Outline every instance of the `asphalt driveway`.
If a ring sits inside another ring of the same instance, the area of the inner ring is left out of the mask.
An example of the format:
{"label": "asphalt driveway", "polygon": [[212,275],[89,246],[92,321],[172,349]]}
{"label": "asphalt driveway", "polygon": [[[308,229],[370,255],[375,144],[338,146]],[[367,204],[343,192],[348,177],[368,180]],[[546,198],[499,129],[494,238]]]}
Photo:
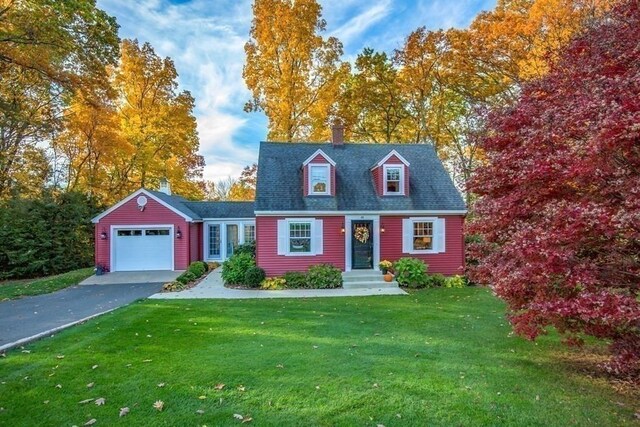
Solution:
{"label": "asphalt driveway", "polygon": [[95,315],[126,305],[138,299],[145,298],[159,291],[163,283],[137,283],[131,284],[92,285],[73,286],[53,293],[0,302],[0,350],[16,342],[40,335],[46,336],[56,329]]}

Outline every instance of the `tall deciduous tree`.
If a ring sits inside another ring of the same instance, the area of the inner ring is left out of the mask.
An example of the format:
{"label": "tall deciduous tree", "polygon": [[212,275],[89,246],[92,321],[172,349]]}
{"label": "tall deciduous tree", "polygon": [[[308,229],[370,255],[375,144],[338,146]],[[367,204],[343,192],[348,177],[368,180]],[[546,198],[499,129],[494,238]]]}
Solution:
{"label": "tall deciduous tree", "polygon": [[349,65],[341,62],[342,45],[334,36],[324,39],[321,34],[326,29],[326,23],[321,16],[321,7],[316,0],[255,0],[253,7],[253,22],[250,34],[251,39],[245,44],[246,60],[243,76],[253,98],[244,109],[248,111],[264,111],[268,119],[268,139],[273,140],[287,141],[304,140],[319,140],[329,138],[328,124],[334,110],[341,83],[348,74]]}
{"label": "tall deciduous tree", "polygon": [[[89,95],[97,87],[104,87],[105,66],[116,63],[118,50],[117,25],[114,18],[96,8],[94,0],[78,1],[31,0],[12,1],[3,0],[0,4],[0,98],[0,198],[6,197],[12,192],[34,192],[34,187],[43,183],[44,152],[36,144],[48,139],[59,127],[64,105],[64,97],[75,91],[82,91]],[[24,174],[25,168],[40,172]]]}
{"label": "tall deciduous tree", "polygon": [[640,151],[640,4],[634,0],[625,2],[564,49],[548,76],[525,85],[519,102],[509,110],[494,115],[490,122],[490,135],[482,145],[489,162],[477,172],[470,189],[480,196],[470,230],[482,236],[484,242],[474,248],[474,255],[480,262],[474,273],[476,280],[492,284],[497,294],[508,302],[511,321],[519,334],[532,339],[543,333],[550,324],[569,336],[569,342],[579,343],[585,335],[606,339],[611,343],[612,359],[607,367],[614,372],[640,374],[640,286]]}
{"label": "tall deciduous tree", "polygon": [[140,46],[136,40],[126,40],[122,43],[120,64],[113,72],[113,84],[117,94],[117,112],[120,125],[121,138],[127,146],[117,152],[110,172],[118,184],[116,194],[120,196],[140,187],[156,187],[162,178],[168,179],[177,193],[187,197],[199,196],[202,192],[194,181],[201,176],[204,160],[198,153],[199,143],[195,118],[193,114],[194,100],[188,91],[177,92],[177,73],[171,58],[160,58],[149,43]]}

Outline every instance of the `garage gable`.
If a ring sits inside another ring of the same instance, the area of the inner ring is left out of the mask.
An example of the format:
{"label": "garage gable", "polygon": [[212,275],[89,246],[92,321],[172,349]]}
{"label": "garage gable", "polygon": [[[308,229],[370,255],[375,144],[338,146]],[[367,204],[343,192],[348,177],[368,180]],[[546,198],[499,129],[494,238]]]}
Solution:
{"label": "garage gable", "polygon": [[140,189],[130,195],[92,219],[92,223],[99,223],[102,219],[124,207],[134,207],[142,213],[150,207],[156,209],[156,204],[161,206],[179,216],[186,221],[193,221],[195,218],[170,204],[151,192],[144,189]]}

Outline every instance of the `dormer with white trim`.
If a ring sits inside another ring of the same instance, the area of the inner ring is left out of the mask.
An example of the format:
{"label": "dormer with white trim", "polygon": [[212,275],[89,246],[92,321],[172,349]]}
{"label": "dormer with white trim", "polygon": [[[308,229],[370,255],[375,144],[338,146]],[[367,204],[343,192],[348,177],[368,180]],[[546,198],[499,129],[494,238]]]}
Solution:
{"label": "dormer with white trim", "polygon": [[387,155],[371,168],[372,176],[376,191],[379,196],[409,196],[409,169],[410,163],[394,149],[390,151]]}
{"label": "dormer with white trim", "polygon": [[336,163],[325,153],[320,148],[304,161],[302,165],[303,171],[303,188],[304,196],[335,196],[336,181]]}

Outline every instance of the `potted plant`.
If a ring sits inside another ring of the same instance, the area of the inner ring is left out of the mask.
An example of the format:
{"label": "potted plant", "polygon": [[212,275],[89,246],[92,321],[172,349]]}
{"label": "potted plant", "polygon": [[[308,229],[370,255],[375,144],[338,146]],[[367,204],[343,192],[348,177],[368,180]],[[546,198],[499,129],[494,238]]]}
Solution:
{"label": "potted plant", "polygon": [[104,266],[102,264],[98,264],[95,268],[96,276],[98,276],[102,275],[107,272],[108,272],[108,269]]}
{"label": "potted plant", "polygon": [[387,274],[392,268],[392,264],[393,265],[390,261],[386,260],[382,260],[379,264],[379,267],[383,275]]}

